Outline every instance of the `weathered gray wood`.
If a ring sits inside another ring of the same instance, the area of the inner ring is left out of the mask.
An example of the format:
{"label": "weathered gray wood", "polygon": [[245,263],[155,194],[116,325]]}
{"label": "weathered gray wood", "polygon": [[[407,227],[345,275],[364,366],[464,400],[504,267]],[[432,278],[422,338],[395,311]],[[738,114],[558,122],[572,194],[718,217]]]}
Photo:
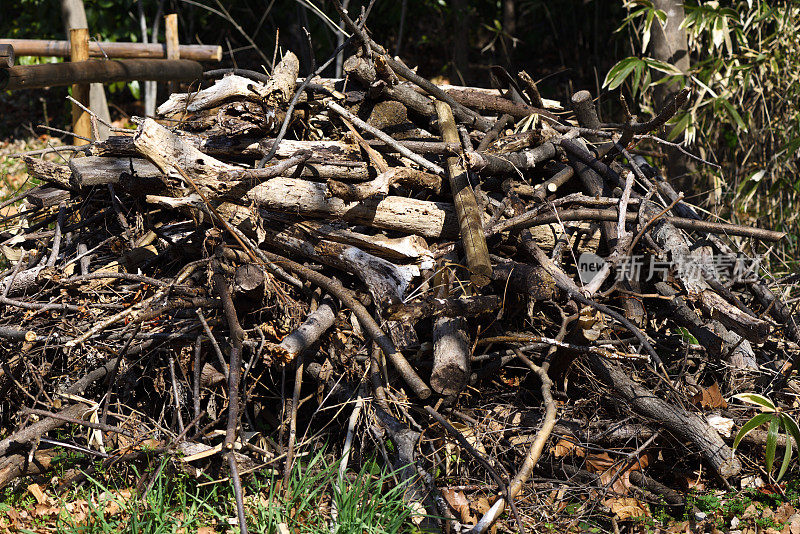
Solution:
{"label": "weathered gray wood", "polygon": [[327,195],[328,190],[325,184],[293,178],[274,178],[251,189],[247,194],[247,199],[268,210],[327,219],[339,219],[372,227],[398,231],[430,238],[452,239],[458,236],[458,226],[455,211],[452,204],[427,201],[395,196],[368,199],[356,202],[347,202]]}
{"label": "weathered gray wood", "polygon": [[23,160],[26,166],[28,174],[35,178],[58,186],[65,189],[74,189],[71,179],[72,172],[66,165],[62,165],[49,161],[28,156],[23,156]]}
{"label": "weathered gray wood", "polygon": [[391,260],[400,260],[422,262],[432,258],[432,254],[424,238],[416,235],[412,235],[399,238],[390,238],[383,235],[368,235],[353,231],[345,227],[339,227],[317,221],[310,220],[295,224],[315,237],[358,247],[380,257]]}
{"label": "weathered gray wood", "polygon": [[470,372],[470,351],[469,340],[466,333],[466,321],[460,317],[442,317],[434,321],[433,332],[433,369],[430,380],[431,388],[438,393],[445,396],[457,395],[468,383]]}
{"label": "weathered gray wood", "polygon": [[377,196],[387,196],[391,185],[400,184],[413,189],[429,189],[438,194],[441,187],[441,180],[440,176],[413,169],[402,167],[393,167],[382,173],[373,180],[355,184],[350,184],[332,179],[328,179],[327,186],[332,196],[348,201],[355,201]]}
{"label": "weathered gray wood", "polygon": [[246,78],[232,74],[219,79],[210,87],[195,93],[173,93],[168,100],[157,108],[157,114],[164,116],[187,112],[193,112],[214,107],[233,98],[244,98],[266,103],[272,106],[277,106],[287,103],[293,94],[299,68],[299,61],[293,53],[288,52],[280,63],[274,70],[269,82],[265,84]]}
{"label": "weathered gray wood", "polygon": [[[266,242],[273,246],[277,246],[293,254],[299,254],[321,263],[350,273],[360,278],[370,291],[378,311],[382,312],[402,300],[412,280],[420,275],[419,267],[411,265],[405,266],[397,265],[352,246],[321,239],[313,244],[305,235],[295,235],[290,228],[281,232],[266,231]],[[413,349],[420,344],[412,323],[396,321],[387,321],[386,327],[393,342],[399,350]]]}
{"label": "weathered gray wood", "polygon": [[336,316],[336,307],[331,299],[325,299],[315,311],[311,312],[297,329],[288,335],[278,344],[267,344],[267,353],[282,363],[290,363],[295,357],[315,343],[325,332],[333,326]]}
{"label": "weathered gray wood", "polygon": [[148,160],[137,158],[117,158],[91,156],[82,158],[76,158],[71,161],[72,175],[72,182],[77,188],[103,184],[115,184],[119,182],[122,175],[127,174],[142,178],[155,178],[163,176],[162,172]]}
{"label": "weathered gray wood", "polygon": [[31,189],[27,194],[26,198],[30,203],[38,208],[45,208],[59,205],[63,201],[69,200],[71,196],[71,192],[62,188],[49,186],[41,186]]}

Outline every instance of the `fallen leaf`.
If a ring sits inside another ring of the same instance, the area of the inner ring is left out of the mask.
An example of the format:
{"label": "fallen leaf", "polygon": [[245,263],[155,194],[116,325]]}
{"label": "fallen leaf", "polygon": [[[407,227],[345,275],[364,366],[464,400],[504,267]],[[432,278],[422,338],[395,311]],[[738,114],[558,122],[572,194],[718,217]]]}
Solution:
{"label": "fallen leaf", "polygon": [[609,508],[616,516],[620,520],[624,520],[636,517],[649,517],[650,515],[649,511],[646,506],[635,498],[627,497],[621,497],[619,498],[613,498],[605,500],[603,504]]}
{"label": "fallen leaf", "polygon": [[585,449],[574,442],[563,438],[561,438],[551,449],[551,451],[556,458],[559,458],[567,456],[573,453],[579,457],[585,457]]}
{"label": "fallen leaf", "polygon": [[800,534],[800,514],[795,514],[789,518],[787,524],[781,534]]}
{"label": "fallen leaf", "polygon": [[765,495],[769,495],[782,494],[784,493],[783,489],[785,488],[785,484],[767,484],[757,488],[757,491]]}
{"label": "fallen leaf", "polygon": [[474,524],[478,519],[470,512],[469,501],[464,494],[460,491],[449,489],[442,490],[442,495],[449,505],[458,515],[460,522],[467,524]]}
{"label": "fallen leaf", "polygon": [[716,382],[695,395],[691,398],[691,402],[697,406],[709,409],[720,408],[727,408],[728,404],[721,395],[718,384]]}
{"label": "fallen leaf", "polygon": [[27,486],[27,490],[36,500],[38,504],[49,504],[50,502],[49,498],[46,496],[39,485],[34,483]]}
{"label": "fallen leaf", "polygon": [[586,458],[587,469],[589,472],[602,473],[606,471],[614,465],[614,461],[608,453],[604,452],[602,453],[595,453],[589,454]]}

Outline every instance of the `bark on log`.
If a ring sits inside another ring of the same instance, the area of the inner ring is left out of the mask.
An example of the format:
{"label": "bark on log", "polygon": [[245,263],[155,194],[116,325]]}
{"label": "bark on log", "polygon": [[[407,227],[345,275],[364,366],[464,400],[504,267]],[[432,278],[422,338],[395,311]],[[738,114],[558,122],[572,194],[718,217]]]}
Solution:
{"label": "bark on log", "polygon": [[556,148],[552,142],[545,142],[536,148],[499,155],[476,152],[467,152],[465,156],[468,167],[473,171],[491,175],[518,175],[522,171],[538,168],[543,163],[556,157]]}
{"label": "bark on log", "polygon": [[[573,94],[571,99],[573,111],[580,126],[584,128],[595,129],[600,129],[600,123],[590,91],[581,90]],[[587,136],[587,139],[592,142],[596,142],[600,139],[595,136]]]}
{"label": "bark on log", "polygon": [[333,326],[336,316],[336,307],[331,299],[324,299],[317,309],[309,314],[301,325],[294,331],[288,335],[277,345],[268,345],[267,352],[279,361],[288,364],[298,355],[310,347],[329,329]]}
{"label": "bark on log", "polygon": [[442,317],[434,321],[432,336],[433,340],[433,369],[430,381],[431,388],[442,396],[455,396],[468,384],[470,373],[470,350],[469,341],[466,331],[466,320],[461,317]]}
{"label": "bark on log", "polygon": [[496,295],[484,295],[468,297],[449,298],[429,296],[417,298],[409,302],[392,305],[387,310],[385,315],[388,319],[415,323],[422,319],[435,316],[452,317],[473,317],[496,311],[502,307],[503,303],[501,298]]}
{"label": "bark on log", "polygon": [[345,227],[335,227],[330,224],[310,220],[295,224],[317,238],[335,241],[343,244],[355,246],[383,258],[390,260],[400,260],[408,262],[422,262],[431,261],[432,255],[428,245],[422,237],[414,235],[397,238],[391,238],[381,235],[367,235],[350,230]]}
{"label": "bark on log", "polygon": [[701,417],[680,407],[669,404],[649,390],[630,379],[619,366],[592,352],[586,355],[595,374],[630,406],[635,413],[664,425],[667,429],[681,439],[689,441],[697,447],[703,458],[717,475],[724,479],[734,477],[741,471],[741,463],[717,432]]}
{"label": "bark on log", "polygon": [[71,182],[71,177],[72,173],[68,166],[59,164],[49,161],[28,156],[23,156],[23,160],[26,166],[28,174],[35,178],[58,186],[64,189],[74,190],[75,186]]}
{"label": "bark on log", "polygon": [[521,119],[534,114],[553,120],[557,120],[557,117],[545,109],[539,108],[522,103],[517,103],[497,95],[481,91],[474,91],[468,88],[453,88],[446,91],[456,102],[476,111],[481,113],[488,112],[489,115],[509,114],[516,119]]}
{"label": "bark on log", "polygon": [[333,179],[328,180],[327,185],[331,195],[346,201],[354,201],[363,200],[371,197],[388,195],[390,186],[397,184],[406,186],[414,190],[425,189],[438,193],[441,187],[441,180],[439,176],[414,169],[402,167],[394,167],[378,175],[374,180],[355,184],[349,184]]}
{"label": "bark on log", "polygon": [[[677,228],[667,220],[662,220],[654,224],[651,234],[660,246],[670,253],[677,277],[688,294],[689,298],[696,299],[712,317],[720,321],[729,329],[733,329],[736,333],[749,340],[758,343],[762,342],[769,333],[771,328],[768,322],[745,313],[715,293],[706,282],[703,267],[709,267],[709,258],[704,257],[700,249],[690,250],[688,239],[679,232]],[[651,219],[663,211],[650,201],[643,201],[640,206],[639,215],[643,222]]]}
{"label": "bark on log", "polygon": [[[471,362],[470,358],[471,350],[466,329],[467,325],[464,316],[460,317],[440,317],[434,320],[432,333],[433,349],[433,366],[430,383],[432,389],[443,396],[455,396],[467,385],[470,376]],[[452,269],[446,267],[446,261],[455,261],[455,254],[451,253],[440,261],[439,269],[434,279],[434,286],[439,297],[448,297],[454,284],[455,274]]]}
{"label": "bark on log", "polygon": [[247,194],[247,199],[268,210],[314,217],[343,220],[364,225],[437,239],[452,239],[458,236],[458,226],[456,214],[452,204],[425,201],[402,197],[390,196],[380,199],[372,198],[357,202],[347,202],[327,196],[327,185],[293,178],[275,178],[253,188]]}
{"label": "bark on log", "polygon": [[[300,254],[310,259],[357,276],[363,281],[369,290],[380,314],[392,305],[401,301],[412,280],[421,273],[416,266],[399,266],[380,258],[367,253],[356,247],[330,241],[322,240],[312,243],[305,236],[298,237],[289,230],[280,232],[266,231],[266,242],[273,246],[277,246],[293,254]],[[412,323],[395,321],[388,321],[386,326],[394,344],[401,351],[419,346],[419,341]]]}
{"label": "bark on log", "polygon": [[160,178],[164,175],[157,167],[145,159],[131,158],[115,158],[91,156],[82,158],[76,158],[72,160],[70,166],[72,171],[71,182],[76,188],[105,184],[119,184],[122,174],[128,174],[138,178],[147,179]]}
{"label": "bark on log", "polygon": [[[404,84],[384,87],[381,93],[382,96],[400,102],[415,112],[425,117],[432,118],[435,116],[435,111],[432,101],[427,97],[417,92],[409,86]],[[377,79],[377,74],[374,67],[368,63],[366,59],[356,56],[352,56],[345,61],[344,66],[345,72],[352,76],[366,87],[370,87]]]}
{"label": "bark on log", "polygon": [[[461,240],[466,254],[467,266],[471,274],[470,279],[475,286],[482,287],[490,282],[492,269],[483,228],[481,212],[477,205],[474,194],[468,179],[467,172],[456,157],[448,157],[447,162],[447,169],[451,192],[453,196],[459,224]],[[449,105],[440,101],[436,101],[435,105],[443,141],[451,143],[460,141],[452,112]]]}

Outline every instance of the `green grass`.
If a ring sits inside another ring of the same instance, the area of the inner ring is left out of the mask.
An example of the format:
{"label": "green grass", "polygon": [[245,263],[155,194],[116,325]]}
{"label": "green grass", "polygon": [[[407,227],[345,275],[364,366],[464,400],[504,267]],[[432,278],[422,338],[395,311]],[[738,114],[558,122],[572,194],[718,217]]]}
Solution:
{"label": "green grass", "polygon": [[[289,480],[289,491],[284,494],[280,490],[275,476],[256,483],[256,491],[267,497],[267,503],[257,506],[251,532],[266,533],[277,532],[279,523],[287,526],[290,532],[305,533],[327,533],[334,532],[342,534],[383,533],[390,534],[409,530],[412,511],[403,501],[404,486],[394,484],[391,473],[380,469],[377,475],[372,474],[374,462],[367,462],[351,480],[338,480],[339,462],[327,463],[321,452],[304,465],[300,461],[295,467]],[[324,504],[329,510],[335,509],[337,514],[336,527],[330,529],[331,512],[320,513],[320,504]]]}
{"label": "green grass", "polygon": [[[395,484],[391,473],[377,466],[376,462],[370,460],[357,472],[350,472],[341,481],[338,474],[339,462],[329,461],[321,450],[307,460],[299,459],[289,479],[288,490],[282,488],[282,477],[278,474],[255,474],[245,478],[245,502],[249,531],[253,533],[273,533],[287,530],[292,533],[391,534],[416,530],[411,520],[412,509],[403,502],[404,486]],[[228,520],[237,517],[232,487],[227,483],[201,485],[199,481],[171,468],[173,460],[166,458],[158,465],[152,466],[146,479],[150,480],[156,467],[158,474],[145,497],[137,496],[130,486],[141,476],[132,468],[126,476],[122,474],[101,473],[89,478],[85,487],[62,496],[54,505],[62,509],[56,516],[33,519],[19,532],[36,533],[45,529],[65,534],[99,534],[124,532],[134,534],[172,534],[196,532],[205,526],[211,532],[227,531],[232,527]],[[28,493],[5,494],[0,507],[33,510],[35,502]],[[74,513],[75,503],[85,503],[80,507],[84,513]],[[331,510],[336,510],[335,521]]]}

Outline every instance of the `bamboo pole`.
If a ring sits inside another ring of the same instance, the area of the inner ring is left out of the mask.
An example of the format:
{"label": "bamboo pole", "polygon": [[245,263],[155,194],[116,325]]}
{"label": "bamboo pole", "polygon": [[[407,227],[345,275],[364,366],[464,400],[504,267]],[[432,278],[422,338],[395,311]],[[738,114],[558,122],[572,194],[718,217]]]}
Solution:
{"label": "bamboo pole", "polygon": [[[459,157],[447,157],[447,168],[451,189],[458,218],[462,243],[465,251],[468,268],[471,274],[470,279],[475,286],[482,287],[489,283],[492,273],[492,269],[482,223],[480,210],[477,204],[474,193],[469,183],[467,172],[461,163]],[[451,108],[447,103],[437,100],[435,105],[442,137],[445,143],[459,143],[459,137]]]}
{"label": "bamboo pole", "polygon": [[[89,57],[120,59],[165,59],[167,55],[166,45],[160,43],[94,42],[89,43]],[[48,40],[14,39],[0,38],[0,44],[7,44],[12,45],[17,56],[44,56],[69,57],[69,41]],[[197,61],[220,61],[222,57],[222,47],[215,45],[180,45],[180,56],[185,59],[189,59]]]}
{"label": "bamboo pole", "polygon": [[[81,83],[76,83],[72,85],[72,97],[83,106],[82,107],[74,102],[72,104],[72,128],[75,135],[74,140],[74,145],[83,145],[89,143],[85,138],[91,138],[91,129],[90,114],[85,110],[89,108],[89,92],[90,88],[89,84]],[[89,59],[89,34],[87,28],[70,29],[70,61],[73,63],[82,62]]]}
{"label": "bamboo pole", "polygon": [[[165,37],[167,53],[167,59],[180,59],[179,39],[178,30],[178,18],[177,14],[169,14],[165,16]],[[177,82],[169,82],[168,87],[168,92],[171,94],[177,90]]]}

